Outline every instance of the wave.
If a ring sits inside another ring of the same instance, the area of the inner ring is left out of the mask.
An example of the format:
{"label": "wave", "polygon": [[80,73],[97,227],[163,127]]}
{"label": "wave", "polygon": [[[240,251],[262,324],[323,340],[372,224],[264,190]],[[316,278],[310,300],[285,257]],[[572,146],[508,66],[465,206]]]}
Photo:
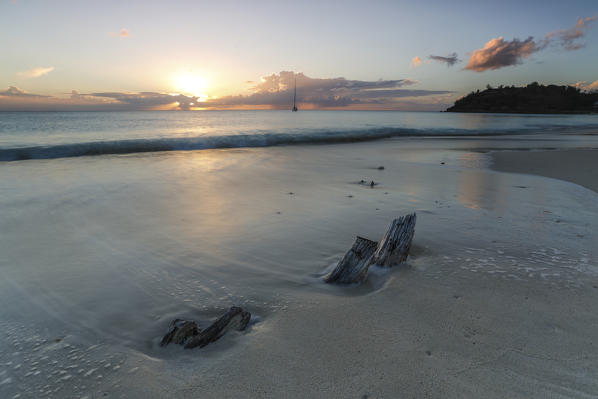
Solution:
{"label": "wave", "polygon": [[37,159],[49,159],[73,157],[118,154],[128,154],[148,152],[198,150],[208,149],[264,147],[283,145],[316,144],[328,144],[367,141],[400,137],[421,137],[492,136],[522,134],[546,133],[546,131],[532,129],[496,131],[475,131],[463,129],[417,129],[395,128],[379,128],[377,129],[341,131],[314,131],[299,133],[268,133],[166,138],[136,139],[86,142],[13,148],[0,148],[0,161],[11,161]]}

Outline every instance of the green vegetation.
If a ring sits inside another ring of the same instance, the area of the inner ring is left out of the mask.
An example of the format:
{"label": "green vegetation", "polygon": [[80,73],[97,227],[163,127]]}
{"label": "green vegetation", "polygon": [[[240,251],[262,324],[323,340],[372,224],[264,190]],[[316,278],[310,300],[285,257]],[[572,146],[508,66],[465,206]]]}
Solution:
{"label": "green vegetation", "polygon": [[447,112],[473,112],[506,113],[598,113],[598,92],[589,93],[584,92],[572,86],[542,85],[535,82],[524,87],[502,86],[494,88],[487,84],[486,90],[473,92],[455,102],[453,106],[447,109]]}

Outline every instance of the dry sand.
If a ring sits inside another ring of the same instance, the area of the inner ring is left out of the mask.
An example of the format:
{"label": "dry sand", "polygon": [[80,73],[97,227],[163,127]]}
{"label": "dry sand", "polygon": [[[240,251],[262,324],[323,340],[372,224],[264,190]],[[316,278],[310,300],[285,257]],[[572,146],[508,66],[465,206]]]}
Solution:
{"label": "dry sand", "polygon": [[592,149],[582,150],[529,151],[501,151],[492,153],[492,168],[499,171],[507,172],[532,174],[564,180],[575,183],[592,190],[598,193],[598,150]]}

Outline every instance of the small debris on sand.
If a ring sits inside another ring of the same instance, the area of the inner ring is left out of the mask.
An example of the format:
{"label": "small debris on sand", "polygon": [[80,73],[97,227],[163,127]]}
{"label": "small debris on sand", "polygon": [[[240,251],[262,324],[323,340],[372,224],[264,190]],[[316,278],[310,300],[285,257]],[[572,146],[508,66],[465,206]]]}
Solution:
{"label": "small debris on sand", "polygon": [[353,184],[356,184],[364,186],[368,186],[371,188],[380,184],[380,183],[373,180],[366,180],[362,179],[357,182]]}
{"label": "small debris on sand", "polygon": [[380,166],[376,169],[380,170],[384,170],[386,168],[384,166]]}

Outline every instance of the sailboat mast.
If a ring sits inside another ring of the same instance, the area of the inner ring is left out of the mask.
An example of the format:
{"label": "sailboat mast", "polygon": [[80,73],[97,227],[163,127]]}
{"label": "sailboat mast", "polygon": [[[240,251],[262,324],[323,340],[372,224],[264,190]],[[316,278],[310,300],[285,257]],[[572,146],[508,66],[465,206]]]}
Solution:
{"label": "sailboat mast", "polygon": [[293,106],[292,111],[294,112],[298,111],[297,107],[296,106],[296,78],[295,76],[294,85],[294,89]]}
{"label": "sailboat mast", "polygon": [[293,107],[295,110],[296,106],[296,78],[295,76],[294,89],[294,98]]}

